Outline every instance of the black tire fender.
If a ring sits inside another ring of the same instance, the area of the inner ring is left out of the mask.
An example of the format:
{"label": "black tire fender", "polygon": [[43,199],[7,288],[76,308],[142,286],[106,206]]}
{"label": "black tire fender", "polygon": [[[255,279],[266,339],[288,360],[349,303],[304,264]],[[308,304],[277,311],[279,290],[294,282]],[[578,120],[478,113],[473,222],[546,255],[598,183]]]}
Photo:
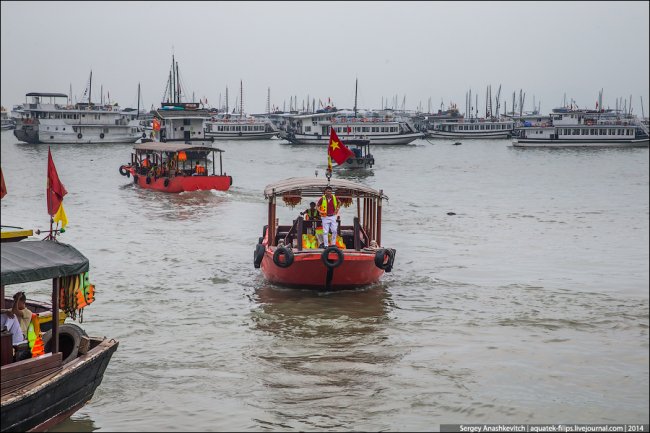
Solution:
{"label": "black tire fender", "polygon": [[126,176],[129,172],[128,171],[125,167],[126,166],[120,166],[119,171],[119,172],[122,176]]}
{"label": "black tire fender", "polygon": [[146,184],[150,184],[151,182],[151,178],[152,177],[148,176],[146,178]]}
{"label": "black tire fender", "polygon": [[142,138],[146,138],[146,134],[144,131],[142,134]]}
{"label": "black tire fender", "polygon": [[[294,255],[292,251],[288,248],[282,245],[278,247],[274,253],[273,257],[273,261],[277,266],[281,268],[285,268],[290,267],[294,260]],[[286,256],[284,262],[280,261],[280,256],[282,255]]]}
{"label": "black tire fender", "polygon": [[[62,353],[63,365],[77,358],[80,343],[83,336],[87,337],[86,332],[76,324],[68,323],[64,323],[59,326],[59,349]],[[52,351],[52,330],[48,330],[42,337],[45,352],[48,353]]]}
{"label": "black tire fender", "polygon": [[78,139],[82,139],[83,135],[80,133],[78,133],[77,136]]}
{"label": "black tire fender", "polygon": [[167,177],[164,181],[164,186],[167,187],[168,187],[170,182],[168,178]]}
{"label": "black tire fender", "polygon": [[374,261],[376,266],[381,269],[387,272],[391,272],[394,261],[395,254],[395,250],[391,249],[387,249],[382,248],[376,252]]}
{"label": "black tire fender", "polygon": [[254,255],[254,267],[256,268],[260,268],[261,263],[264,257],[265,251],[265,247],[260,243],[258,243],[255,248]]}
{"label": "black tire fender", "polygon": [[103,139],[105,137],[104,133],[100,133],[100,139]]}
{"label": "black tire fender", "polygon": [[[321,255],[321,259],[326,267],[333,269],[339,266],[343,263],[344,259],[344,255],[342,251],[336,246],[332,245],[327,248],[323,251]],[[329,254],[333,252],[337,254],[337,259],[332,263],[329,259]]]}

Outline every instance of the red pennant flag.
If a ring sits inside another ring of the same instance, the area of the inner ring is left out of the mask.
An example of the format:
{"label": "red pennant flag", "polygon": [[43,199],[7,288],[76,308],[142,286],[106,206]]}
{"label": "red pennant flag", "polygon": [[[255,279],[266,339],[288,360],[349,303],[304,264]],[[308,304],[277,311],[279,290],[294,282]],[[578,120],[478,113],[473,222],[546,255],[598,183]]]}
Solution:
{"label": "red pennant flag", "polygon": [[4,197],[7,193],[7,191],[4,179],[1,168],[0,169],[0,182],[1,180],[0,189],[0,199]]}
{"label": "red pennant flag", "polygon": [[355,154],[348,148],[347,148],[339,138],[334,130],[334,128],[330,128],[331,131],[328,149],[328,156],[335,160],[339,165],[343,164],[346,160]]}
{"label": "red pennant flag", "polygon": [[52,158],[50,149],[48,147],[48,159],[47,182],[47,206],[49,215],[54,216],[58,211],[61,206],[63,197],[68,193],[60,180]]}

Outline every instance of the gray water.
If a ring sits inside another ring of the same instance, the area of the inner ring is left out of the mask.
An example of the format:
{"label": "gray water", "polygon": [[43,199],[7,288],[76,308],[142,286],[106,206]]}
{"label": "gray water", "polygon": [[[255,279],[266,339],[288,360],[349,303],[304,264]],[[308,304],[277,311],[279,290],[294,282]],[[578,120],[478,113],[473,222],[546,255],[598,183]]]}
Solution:
{"label": "gray water", "polygon": [[[63,200],[70,225],[60,239],[77,247],[91,260],[90,277],[97,288],[96,301],[85,310],[83,327],[91,334],[116,338],[121,342],[92,400],[55,430],[93,431],[267,430],[272,431],[356,430],[431,431],[446,423],[648,423],[649,149],[516,149],[506,140],[465,141],[458,147],[447,141],[416,141],[414,145],[372,148],[377,165],[367,173],[338,175],[383,190],[390,197],[383,213],[383,245],[397,249],[394,271],[366,290],[326,293],[285,289],[268,284],[252,262],[254,247],[267,219],[263,188],[285,177],[323,175],[327,148],[286,145],[280,139],[254,142],[223,142],[225,171],[235,179],[229,192],[195,192],[172,195],[135,188],[117,169],[130,159],[131,145],[54,145],[53,159],[68,193]],[[10,132],[2,132],[1,157],[8,194],[2,201],[2,224],[44,229],[47,225],[45,194],[48,146],[19,143]],[[48,284],[22,285],[32,297],[47,300]],[[278,211],[281,221],[290,221],[303,207]]]}

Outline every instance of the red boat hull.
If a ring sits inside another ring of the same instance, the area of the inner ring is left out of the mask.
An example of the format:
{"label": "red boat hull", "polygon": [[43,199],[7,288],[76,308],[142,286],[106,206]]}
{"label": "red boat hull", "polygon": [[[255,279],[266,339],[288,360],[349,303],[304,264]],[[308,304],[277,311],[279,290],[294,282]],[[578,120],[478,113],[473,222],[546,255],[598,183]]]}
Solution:
{"label": "red boat hull", "polygon": [[[206,190],[217,190],[224,191],[228,190],[232,183],[232,176],[218,175],[211,175],[207,176],[178,176],[170,178],[156,178],[150,177],[150,183],[146,182],[147,178],[143,176],[134,177],[134,181],[140,188],[149,189],[165,192],[176,193],[187,191]],[[165,186],[165,180],[169,180],[167,186]],[[130,173],[133,177],[133,172]]]}
{"label": "red boat hull", "polygon": [[[289,267],[283,268],[276,265],[273,261],[273,251],[267,247],[261,263],[261,270],[268,281],[285,286],[311,288],[326,288],[328,269],[321,259],[322,249],[311,252],[295,252],[294,261]],[[376,283],[385,271],[375,265],[375,253],[351,250],[343,250],[344,259],[341,265],[333,269],[330,289],[354,288]],[[333,253],[329,256],[332,261],[337,257]]]}

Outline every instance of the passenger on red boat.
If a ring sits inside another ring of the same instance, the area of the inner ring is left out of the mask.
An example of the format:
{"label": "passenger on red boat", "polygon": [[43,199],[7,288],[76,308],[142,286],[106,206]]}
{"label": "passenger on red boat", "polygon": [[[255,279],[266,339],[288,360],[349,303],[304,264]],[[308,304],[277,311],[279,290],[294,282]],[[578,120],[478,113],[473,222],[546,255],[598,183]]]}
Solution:
{"label": "passenger on red boat", "polygon": [[13,297],[13,305],[11,309],[5,309],[1,310],[2,316],[1,323],[8,331],[12,333],[12,344],[15,346],[27,339],[26,338],[27,332],[32,315],[32,312],[26,308],[26,293],[21,291],[16,293]]}
{"label": "passenger on red boat", "polygon": [[305,217],[305,226],[307,229],[309,234],[313,234],[313,230],[320,219],[320,215],[315,202],[311,202],[309,208],[299,214],[306,216]]}
{"label": "passenger on red boat", "polygon": [[323,239],[322,248],[328,248],[329,244],[328,233],[332,232],[332,240],[335,245],[337,234],[337,224],[336,217],[340,207],[336,197],[333,193],[331,187],[327,186],[324,190],[324,195],[318,200],[318,209],[321,216],[323,229]]}

